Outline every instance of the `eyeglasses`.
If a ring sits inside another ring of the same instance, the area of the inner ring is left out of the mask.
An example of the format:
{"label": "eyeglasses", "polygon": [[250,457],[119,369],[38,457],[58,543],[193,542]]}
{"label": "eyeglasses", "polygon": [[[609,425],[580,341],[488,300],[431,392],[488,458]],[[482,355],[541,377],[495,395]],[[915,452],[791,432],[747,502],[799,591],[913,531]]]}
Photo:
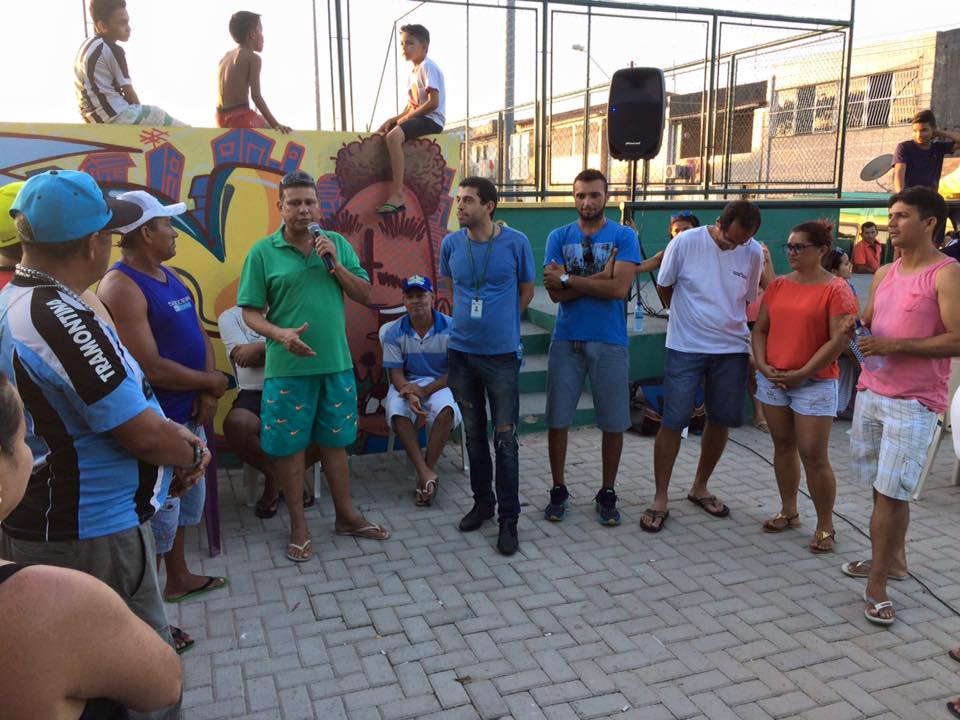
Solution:
{"label": "eyeglasses", "polygon": [[592,250],[592,238],[584,235],[581,240],[581,244],[583,260],[585,265],[592,265],[594,262],[594,256]]}
{"label": "eyeglasses", "polygon": [[788,253],[793,254],[801,254],[804,250],[814,246],[811,244],[796,244],[786,243],[782,245],[784,250]]}
{"label": "eyeglasses", "polygon": [[681,219],[689,219],[694,217],[693,213],[688,210],[684,210],[670,216],[671,222]]}
{"label": "eyeglasses", "polygon": [[317,186],[314,178],[308,173],[302,170],[298,170],[286,174],[281,179],[279,185],[279,189],[285,189],[290,187],[303,186]]}

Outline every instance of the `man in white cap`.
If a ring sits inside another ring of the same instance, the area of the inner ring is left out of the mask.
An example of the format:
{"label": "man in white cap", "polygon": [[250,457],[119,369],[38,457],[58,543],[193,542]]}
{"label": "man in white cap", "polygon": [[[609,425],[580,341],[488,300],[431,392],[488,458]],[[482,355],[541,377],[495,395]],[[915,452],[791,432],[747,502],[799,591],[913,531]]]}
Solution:
{"label": "man in white cap", "polygon": [[[203,426],[214,419],[218,398],[226,391],[227,377],[216,369],[213,348],[202,326],[191,294],[175,271],[164,265],[175,256],[177,235],[171,220],[187,208],[182,202],[165,206],[144,190],[119,194],[118,199],[136,204],[143,210],[139,219],[118,229],[123,235],[120,245],[122,256],[105,275],[98,288],[98,295],[111,312],[120,338],[143,369],[166,416],[203,438]],[[151,521],[158,556],[164,557],[166,570],[164,597],[167,602],[179,602],[226,586],[226,578],[192,574],[186,564],[184,545],[184,527],[198,524],[202,517],[205,499],[205,485],[201,482],[182,497],[168,497]],[[171,631],[181,651],[190,645],[191,639],[181,630],[172,626]]]}
{"label": "man in white cap", "polygon": [[[49,564],[87,572],[114,588],[134,613],[172,643],[158,584],[150,520],[168,494],[185,493],[202,478],[209,457],[204,442],[181,425],[167,421],[140,366],[111,329],[81,298],[81,292],[101,278],[109,263],[111,233],[141,217],[142,209],[133,203],[106,198],[91,176],[81,172],[57,170],[35,175],[27,181],[11,207],[24,254],[12,281],[0,293],[0,368],[17,387],[26,411],[27,442],[33,453],[33,469],[22,503],[3,520],[0,556],[19,562]],[[179,704],[149,717],[179,718]]]}

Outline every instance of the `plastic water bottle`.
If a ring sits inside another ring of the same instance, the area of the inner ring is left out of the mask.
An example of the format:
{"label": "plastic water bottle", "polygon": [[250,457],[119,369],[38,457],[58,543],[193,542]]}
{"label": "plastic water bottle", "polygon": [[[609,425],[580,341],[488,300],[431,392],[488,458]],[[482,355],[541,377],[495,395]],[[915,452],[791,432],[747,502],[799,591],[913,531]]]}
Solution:
{"label": "plastic water bottle", "polygon": [[884,360],[882,356],[864,356],[860,350],[858,342],[859,338],[868,337],[873,336],[868,328],[862,325],[861,321],[857,318],[854,336],[850,343],[851,350],[861,366],[873,371],[879,370],[884,364]]}
{"label": "plastic water bottle", "polygon": [[632,329],[634,333],[642,333],[644,321],[644,314],[642,306],[638,301],[634,312]]}

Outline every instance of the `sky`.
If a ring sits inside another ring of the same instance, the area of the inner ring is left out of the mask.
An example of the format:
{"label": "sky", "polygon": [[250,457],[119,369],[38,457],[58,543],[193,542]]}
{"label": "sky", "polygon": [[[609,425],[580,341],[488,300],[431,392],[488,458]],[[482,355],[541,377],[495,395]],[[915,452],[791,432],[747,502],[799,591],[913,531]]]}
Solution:
{"label": "sky", "polygon": [[[339,129],[339,113],[331,97],[331,65],[328,48],[327,0],[210,0],[126,0],[133,30],[125,49],[133,83],[142,102],[158,105],[189,125],[214,126],[217,62],[233,45],[227,27],[230,14],[239,9],[263,13],[264,38],[262,94],[279,121],[298,129],[317,128],[316,95],[319,84],[321,130]],[[506,0],[486,0],[492,8],[472,6],[468,26],[464,7],[407,0],[350,0],[353,113],[346,125],[363,132],[371,122],[374,129],[402,105],[408,68],[391,43],[394,21],[424,23],[431,31],[430,55],[443,69],[447,83],[447,122],[499,109],[504,99]],[[708,33],[702,20],[682,15],[625,20],[609,10],[598,10],[590,22],[590,56],[572,46],[588,46],[587,20],[580,7],[552,6],[552,96],[585,88],[589,65],[591,86],[603,83],[606,75],[630,63],[666,67],[703,58]],[[27,66],[19,84],[9,85],[0,120],[8,122],[80,122],[73,87],[73,59],[85,33],[82,0],[0,0],[0,27],[4,28],[6,56],[18,58]],[[902,0],[857,0],[854,39],[857,46],[906,38],[919,33],[960,27],[960,3],[938,3],[937,13],[912,11],[915,6]],[[518,104],[534,100],[539,39],[532,5],[518,0],[516,27],[515,97]],[[787,37],[797,30],[730,20],[720,32],[723,49]],[[848,17],[849,6],[842,0],[805,0],[802,6],[807,17]],[[757,3],[740,0],[694,0],[692,7],[756,11]],[[796,0],[766,0],[762,12],[790,14],[797,8]],[[314,5],[319,49],[319,83],[315,69],[313,19]]]}

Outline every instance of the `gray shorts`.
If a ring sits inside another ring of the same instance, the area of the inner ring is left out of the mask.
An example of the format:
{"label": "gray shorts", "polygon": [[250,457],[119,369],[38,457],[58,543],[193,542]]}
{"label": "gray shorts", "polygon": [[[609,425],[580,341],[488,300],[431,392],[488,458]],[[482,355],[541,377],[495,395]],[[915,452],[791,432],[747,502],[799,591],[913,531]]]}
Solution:
{"label": "gray shorts", "polygon": [[553,429],[570,427],[573,423],[575,413],[582,392],[585,376],[589,374],[598,427],[602,432],[621,433],[630,427],[629,396],[629,354],[628,347],[610,343],[557,340],[550,343],[548,361],[546,415],[547,427]]}
{"label": "gray shorts", "polygon": [[[153,534],[148,522],[122,532],[91,539],[44,542],[24,541],[0,534],[0,554],[5,559],[25,564],[43,564],[81,571],[96,577],[116,591],[134,614],[152,627],[173,647],[173,642],[158,582]],[[175,706],[146,715],[130,712],[130,718],[153,718],[166,720],[180,717],[180,701]]]}

